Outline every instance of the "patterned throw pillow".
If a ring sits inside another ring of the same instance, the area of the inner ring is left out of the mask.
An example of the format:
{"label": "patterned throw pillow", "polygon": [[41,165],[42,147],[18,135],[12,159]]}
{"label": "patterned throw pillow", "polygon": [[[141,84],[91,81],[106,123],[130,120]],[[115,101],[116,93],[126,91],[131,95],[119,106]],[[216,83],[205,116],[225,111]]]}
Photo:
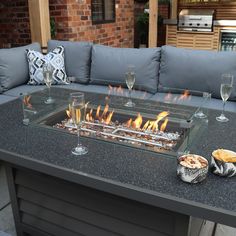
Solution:
{"label": "patterned throw pillow", "polygon": [[33,85],[37,85],[44,84],[43,71],[43,65],[46,63],[50,63],[53,69],[53,84],[69,84],[69,81],[65,71],[64,54],[64,47],[62,46],[58,46],[51,52],[50,52],[46,55],[44,55],[39,52],[32,50],[27,50],[27,57],[29,65],[29,69],[30,79],[27,84]]}

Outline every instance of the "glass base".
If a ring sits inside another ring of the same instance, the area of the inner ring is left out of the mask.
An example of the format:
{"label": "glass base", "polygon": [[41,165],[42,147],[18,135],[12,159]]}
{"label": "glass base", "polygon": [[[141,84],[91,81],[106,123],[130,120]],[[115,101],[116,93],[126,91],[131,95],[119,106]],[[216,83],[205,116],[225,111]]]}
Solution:
{"label": "glass base", "polygon": [[29,125],[29,121],[30,123],[29,118],[24,118],[23,121],[24,126],[25,125]]}
{"label": "glass base", "polygon": [[202,112],[203,111],[199,111],[195,113],[194,116],[194,117],[202,119],[207,118],[207,115]]}
{"label": "glass base", "polygon": [[228,122],[229,120],[227,117],[226,118],[224,114],[219,115],[221,116],[216,117],[216,120],[220,122]]}
{"label": "glass base", "polygon": [[88,149],[86,147],[82,146],[78,146],[72,149],[72,154],[75,155],[84,155],[88,153]]}
{"label": "glass base", "polygon": [[125,104],[124,105],[124,106],[129,107],[135,107],[135,103],[130,100]]}
{"label": "glass base", "polygon": [[55,101],[56,100],[50,97],[49,98],[48,97],[46,101],[45,99],[45,104],[53,104]]}

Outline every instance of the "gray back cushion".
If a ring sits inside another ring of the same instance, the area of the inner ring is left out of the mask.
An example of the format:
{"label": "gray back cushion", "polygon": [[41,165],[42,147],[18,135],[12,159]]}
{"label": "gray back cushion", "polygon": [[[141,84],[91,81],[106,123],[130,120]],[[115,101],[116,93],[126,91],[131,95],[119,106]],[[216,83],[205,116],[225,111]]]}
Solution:
{"label": "gray back cushion", "polygon": [[133,49],[129,48],[115,48],[104,46],[98,45],[94,45],[92,51],[91,76],[90,80],[92,84],[111,85],[121,85],[125,86],[125,74],[127,71],[127,65],[135,65],[135,70],[136,78],[134,87],[139,90],[144,90],[148,92],[155,93],[157,90],[158,75],[159,71],[160,57],[160,48]]}
{"label": "gray back cushion", "polygon": [[[194,50],[177,48],[169,46],[162,47],[160,75],[160,86],[166,87],[186,89],[212,93],[212,97],[220,98],[220,90],[221,78],[222,74],[228,73],[233,74],[236,80],[236,52],[221,52],[198,50]],[[234,90],[232,94],[231,99],[236,99],[236,82],[234,82]]]}
{"label": "gray back cushion", "polygon": [[32,50],[39,51],[40,53],[41,49],[40,44],[36,43],[20,47],[13,48],[7,49],[0,49],[0,85],[3,91],[5,91],[25,83],[29,80],[29,74],[28,63],[26,55],[26,49],[30,49]]}
{"label": "gray back cushion", "polygon": [[75,82],[82,83],[88,83],[89,81],[90,73],[91,57],[91,53],[92,43],[88,42],[74,42],[66,41],[50,40],[48,43],[48,51],[51,51],[58,46],[64,46],[65,50],[65,66],[67,75],[71,77],[75,77]]}

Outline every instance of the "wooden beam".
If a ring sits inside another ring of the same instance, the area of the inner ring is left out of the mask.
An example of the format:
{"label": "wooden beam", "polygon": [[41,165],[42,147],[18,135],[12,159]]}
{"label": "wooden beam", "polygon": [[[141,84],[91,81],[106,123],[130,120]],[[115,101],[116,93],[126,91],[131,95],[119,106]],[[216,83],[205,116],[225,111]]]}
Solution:
{"label": "wooden beam", "polygon": [[149,47],[156,47],[157,45],[157,41],[158,23],[158,0],[149,0]]}
{"label": "wooden beam", "polygon": [[28,0],[29,12],[30,19],[31,39],[32,42],[38,42],[40,43],[42,47],[47,47],[47,43],[50,38],[51,40],[50,25],[49,6],[49,0]]}
{"label": "wooden beam", "polygon": [[177,19],[178,4],[178,0],[172,0],[171,3],[171,19]]}

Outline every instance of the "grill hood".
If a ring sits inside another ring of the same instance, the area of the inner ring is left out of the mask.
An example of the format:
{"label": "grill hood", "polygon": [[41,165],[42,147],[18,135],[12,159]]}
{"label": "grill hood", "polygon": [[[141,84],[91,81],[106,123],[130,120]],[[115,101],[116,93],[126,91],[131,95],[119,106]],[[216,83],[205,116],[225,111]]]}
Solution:
{"label": "grill hood", "polygon": [[190,31],[209,32],[213,31],[213,30],[214,10],[200,9],[184,9],[180,11],[178,18],[178,30],[183,31]]}

